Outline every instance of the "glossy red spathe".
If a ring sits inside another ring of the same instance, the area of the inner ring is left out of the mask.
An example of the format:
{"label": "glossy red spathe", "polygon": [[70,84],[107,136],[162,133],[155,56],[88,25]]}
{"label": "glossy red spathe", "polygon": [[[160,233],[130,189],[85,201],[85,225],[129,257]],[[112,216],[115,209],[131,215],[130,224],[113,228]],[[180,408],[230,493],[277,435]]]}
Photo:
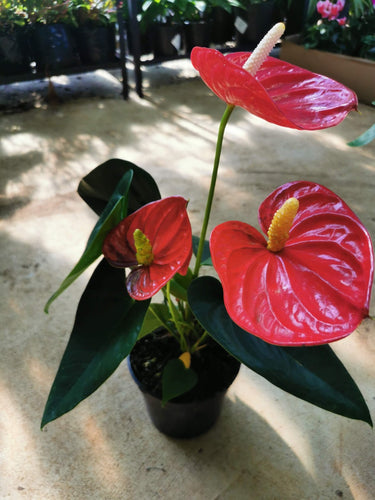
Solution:
{"label": "glossy red spathe", "polygon": [[246,223],[235,221],[225,222],[214,229],[211,236],[210,245],[213,263],[223,285],[225,306],[232,320],[242,328],[270,343],[289,346],[325,344],[344,337],[351,333],[368,314],[373,274],[373,254],[372,245],[368,232],[354,213],[336,194],[321,185],[302,181],[283,185],[267,197],[259,208],[259,220],[262,231],[266,234],[274,214],[288,198],[295,197],[299,202],[299,208],[284,248],[276,253],[267,250],[265,237],[256,229]]}
{"label": "glossy red spathe", "polygon": [[[126,280],[126,285],[129,295],[136,300],[144,300],[153,296],[177,273],[186,274],[192,254],[192,231],[186,208],[188,202],[181,196],[172,196],[145,205],[135,212],[121,221],[117,226],[108,233],[103,245],[103,253],[110,264],[116,267],[132,268]],[[137,228],[149,239],[152,248],[153,260],[150,265],[139,265],[136,256],[137,252],[134,241],[134,233]]]}
{"label": "glossy red spathe", "polygon": [[192,64],[199,72],[201,77],[208,87],[221,99],[230,105],[242,107],[251,113],[274,124],[295,129],[310,130],[322,129],[334,126],[340,123],[350,111],[356,109],[358,104],[356,94],[345,86],[329,78],[311,72],[272,57],[268,57],[254,77],[242,67],[251,54],[247,52],[232,53],[225,55],[214,49],[195,47],[192,52],[191,57]]}

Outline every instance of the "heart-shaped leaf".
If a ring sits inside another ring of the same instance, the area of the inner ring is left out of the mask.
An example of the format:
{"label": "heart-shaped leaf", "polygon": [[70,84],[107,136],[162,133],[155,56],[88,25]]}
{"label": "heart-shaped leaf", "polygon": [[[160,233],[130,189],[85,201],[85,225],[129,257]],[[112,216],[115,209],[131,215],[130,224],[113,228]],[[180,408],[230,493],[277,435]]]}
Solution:
{"label": "heart-shaped leaf", "polygon": [[180,359],[171,359],[166,365],[163,371],[162,380],[162,403],[163,405],[168,401],[187,392],[195,386],[198,380],[197,374],[190,368],[186,368]]}
{"label": "heart-shaped leaf", "polygon": [[189,303],[198,320],[214,339],[232,355],[251,369],[285,391],[324,409],[350,418],[362,420],[372,425],[371,417],[368,408],[360,391],[348,372],[329,345],[305,347],[283,347],[270,344],[253,335],[246,332],[237,326],[230,318],[224,306],[222,288],[220,282],[216,279],[208,276],[199,278],[193,281],[188,291]]}
{"label": "heart-shaped leaf", "polygon": [[104,258],[94,272],[80,300],[72,332],[49,395],[42,420],[42,426],[66,413],[91,394],[112,374],[124,358],[129,354],[135,343],[142,325],[145,314],[149,305],[149,300],[134,302],[126,292],[124,270],[111,267]]}
{"label": "heart-shaped leaf", "polygon": [[132,213],[142,206],[150,202],[161,198],[159,190],[154,180],[150,174],[141,168],[128,161],[117,159],[110,159],[93,170],[80,181],[78,188],[78,193],[87,204],[100,216],[117,185],[126,172],[133,171],[133,178],[131,188],[129,192],[128,214]]}

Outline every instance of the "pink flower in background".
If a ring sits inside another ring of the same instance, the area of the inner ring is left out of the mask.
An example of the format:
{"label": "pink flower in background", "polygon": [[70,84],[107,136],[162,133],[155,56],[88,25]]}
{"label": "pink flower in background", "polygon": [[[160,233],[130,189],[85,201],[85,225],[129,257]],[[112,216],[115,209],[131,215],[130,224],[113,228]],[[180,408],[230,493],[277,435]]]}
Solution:
{"label": "pink flower in background", "polygon": [[331,2],[328,0],[319,0],[317,3],[317,11],[321,16],[323,18],[328,18],[331,14]]}
{"label": "pink flower in background", "polygon": [[329,18],[329,20],[333,20],[336,19],[339,13],[339,8],[337,4],[332,4],[331,7],[331,12]]}
{"label": "pink flower in background", "polygon": [[320,14],[322,18],[326,18],[329,20],[337,20],[340,13],[343,9],[345,5],[345,0],[339,0],[335,3],[333,3],[329,0],[319,0],[317,3],[317,12]]}
{"label": "pink flower in background", "polygon": [[335,20],[337,21],[339,25],[343,26],[345,25],[347,21],[347,17],[343,17]]}

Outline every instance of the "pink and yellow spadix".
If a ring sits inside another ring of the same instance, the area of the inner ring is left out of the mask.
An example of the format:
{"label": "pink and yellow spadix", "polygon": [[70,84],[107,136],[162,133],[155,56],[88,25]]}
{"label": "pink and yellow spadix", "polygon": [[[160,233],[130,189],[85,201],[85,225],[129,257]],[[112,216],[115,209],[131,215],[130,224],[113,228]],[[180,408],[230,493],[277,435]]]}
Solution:
{"label": "pink and yellow spadix", "polygon": [[225,306],[231,319],[242,328],[270,343],[288,346],[325,344],[344,337],[351,333],[368,314],[373,272],[373,254],[372,245],[368,232],[355,214],[338,196],[328,189],[315,183],[300,181],[283,185],[268,196],[259,208],[259,220],[262,231],[268,235],[268,240],[255,228],[243,222],[229,221],[219,225],[213,230],[210,240],[210,246],[213,263],[223,286]]}
{"label": "pink and yellow spadix", "polygon": [[129,295],[136,300],[148,299],[154,295],[177,273],[186,274],[192,254],[192,235],[190,223],[186,209],[187,201],[179,196],[173,196],[147,204],[123,220],[113,229],[108,234],[103,245],[103,254],[111,265],[131,269],[126,279],[126,285]]}

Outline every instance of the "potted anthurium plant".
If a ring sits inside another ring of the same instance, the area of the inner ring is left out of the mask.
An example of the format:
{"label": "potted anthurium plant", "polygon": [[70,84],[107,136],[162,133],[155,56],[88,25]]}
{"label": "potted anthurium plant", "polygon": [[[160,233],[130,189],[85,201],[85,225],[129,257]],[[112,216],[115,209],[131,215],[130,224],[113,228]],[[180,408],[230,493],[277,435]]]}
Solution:
{"label": "potted anthurium plant", "polygon": [[115,22],[116,16],[115,4],[114,0],[98,1],[100,0],[75,0],[71,2],[71,8],[78,28],[77,31],[78,49],[81,60],[83,64],[94,64],[107,63],[115,60],[116,40]]}
{"label": "potted anthurium plant", "polygon": [[[205,82],[226,105],[219,129],[211,182],[200,236],[192,235],[186,200],[180,196],[162,198],[154,180],[146,171],[127,161],[113,159],[99,166],[82,179],[77,191],[99,217],[80,260],[48,302],[45,308],[96,259],[102,257],[81,297],[71,335],[47,401],[42,421],[42,426],[68,412],[98,388],[128,355],[130,369],[145,396],[151,417],[158,429],[173,436],[190,437],[206,431],[216,420],[225,390],[235,377],[241,362],[285,391],[332,412],[372,424],[370,413],[359,389],[329,344],[350,334],[369,314],[370,293],[373,277],[373,251],[369,234],[358,218],[339,196],[323,186],[308,181],[294,181],[276,188],[259,207],[259,223],[264,234],[244,221],[227,221],[215,227],[208,242],[206,236],[219,165],[225,127],[234,109],[238,106],[274,124],[299,130],[315,130],[338,125],[357,104],[356,95],[341,84],[268,56],[274,44],[283,33],[284,26],[281,22],[271,30],[253,53],[232,53],[225,56],[214,49],[195,47],[190,58]],[[219,278],[202,274],[202,268],[213,265]],[[150,301],[158,294],[160,300]]]}

